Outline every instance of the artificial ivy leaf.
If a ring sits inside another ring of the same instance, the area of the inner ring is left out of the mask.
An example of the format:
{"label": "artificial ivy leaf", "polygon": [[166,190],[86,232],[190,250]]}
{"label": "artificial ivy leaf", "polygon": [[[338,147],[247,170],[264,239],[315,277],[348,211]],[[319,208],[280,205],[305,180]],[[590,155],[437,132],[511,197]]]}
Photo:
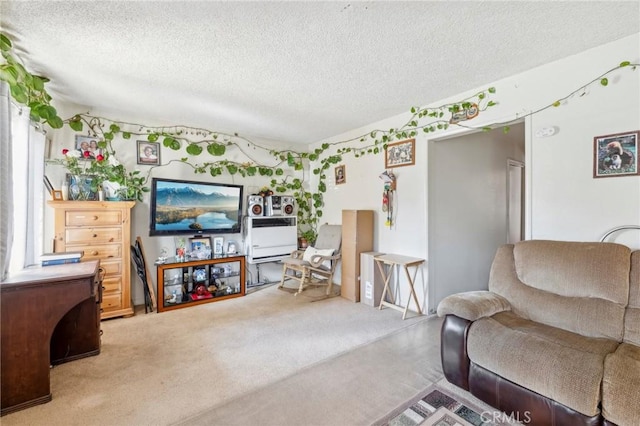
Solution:
{"label": "artificial ivy leaf", "polygon": [[558,99],[558,101],[555,101],[552,105],[552,106],[557,107],[558,107],[562,104],[561,103]]}
{"label": "artificial ivy leaf", "polygon": [[303,164],[299,162],[295,164],[294,169],[294,170],[298,171],[303,169]]}
{"label": "artificial ivy leaf", "polygon": [[411,111],[412,114],[415,114],[417,110],[416,109],[415,107],[412,107],[410,111]]}
{"label": "artificial ivy leaf", "polygon": [[510,127],[508,126],[504,126],[503,129],[503,133],[506,134],[510,131]]}
{"label": "artificial ivy leaf", "polygon": [[10,91],[12,96],[16,101],[17,102],[21,104],[25,104],[28,102],[28,98],[27,93],[23,87],[19,84],[14,84],[16,85],[10,85]]}
{"label": "artificial ivy leaf", "polygon": [[254,176],[256,174],[257,170],[258,169],[254,166],[250,166],[246,168],[247,174],[250,176]]}
{"label": "artificial ivy leaf", "polygon": [[59,129],[63,127],[64,123],[60,117],[56,116],[55,116],[48,119],[47,122],[49,125],[51,127],[55,129]]}
{"label": "artificial ivy leaf", "polygon": [[44,89],[44,84],[43,80],[39,77],[37,76],[33,76],[32,82],[33,86],[34,89],[38,91],[43,91]]}
{"label": "artificial ivy leaf", "polygon": [[123,132],[122,135],[123,138],[126,139],[130,139],[131,135],[131,133],[129,132]]}
{"label": "artificial ivy leaf", "polygon": [[492,94],[496,92],[496,91],[495,87],[491,87],[486,90],[490,93],[492,93]]}
{"label": "artificial ivy leaf", "polygon": [[114,136],[113,133],[109,132],[105,132],[104,134],[104,138],[107,140],[113,140]]}
{"label": "artificial ivy leaf", "polygon": [[600,84],[603,86],[607,86],[608,84],[608,78],[605,77],[600,80]]}
{"label": "artificial ivy leaf", "polygon": [[156,142],[158,140],[159,136],[159,135],[155,133],[152,133],[148,135],[147,139],[151,142]]}
{"label": "artificial ivy leaf", "polygon": [[620,63],[620,67],[625,67],[630,65],[631,63],[628,61],[624,61]]}
{"label": "artificial ivy leaf", "polygon": [[110,129],[111,132],[114,133],[119,133],[121,129],[120,128],[119,126],[114,123],[115,124],[111,124]]}
{"label": "artificial ivy leaf", "polygon": [[314,161],[318,159],[318,155],[314,154],[310,154],[309,153],[308,158],[310,161]]}
{"label": "artificial ivy leaf", "polygon": [[222,156],[226,153],[226,149],[225,145],[218,143],[212,143],[207,146],[207,150],[211,155],[216,156]]}
{"label": "artificial ivy leaf", "polygon": [[83,128],[83,122],[79,120],[70,120],[68,124],[70,128],[77,132],[81,132]]}
{"label": "artificial ivy leaf", "polygon": [[199,155],[202,153],[203,149],[202,147],[195,143],[190,143],[186,148],[186,152],[190,155]]}
{"label": "artificial ivy leaf", "polygon": [[169,148],[176,151],[180,149],[180,143],[176,140],[175,139],[170,143]]}
{"label": "artificial ivy leaf", "polygon": [[16,76],[12,74],[9,70],[10,69],[9,67],[5,69],[0,69],[0,80],[2,81],[6,81],[9,85],[13,85],[17,83]]}
{"label": "artificial ivy leaf", "polygon": [[291,153],[287,153],[287,163],[289,166],[293,166],[295,164],[295,160],[292,154]]}
{"label": "artificial ivy leaf", "polygon": [[489,101],[487,104],[488,107],[494,106],[497,104],[493,101]]}
{"label": "artificial ivy leaf", "polygon": [[4,52],[8,51],[12,48],[12,43],[10,39],[6,36],[5,35],[0,33],[0,49]]}
{"label": "artificial ivy leaf", "polygon": [[[106,149],[107,147],[107,142],[103,140],[100,140],[98,143],[98,148],[102,149]],[[136,171],[132,173],[138,173],[138,171]]]}
{"label": "artificial ivy leaf", "polygon": [[325,150],[329,148],[329,144],[328,143],[324,143],[321,145],[323,150]]}
{"label": "artificial ivy leaf", "polygon": [[168,148],[170,148],[171,147],[174,140],[174,139],[169,137],[165,137],[163,141],[163,145]]}
{"label": "artificial ivy leaf", "polygon": [[238,170],[237,166],[233,164],[229,164],[228,166],[227,164],[227,171],[232,175],[236,174]]}

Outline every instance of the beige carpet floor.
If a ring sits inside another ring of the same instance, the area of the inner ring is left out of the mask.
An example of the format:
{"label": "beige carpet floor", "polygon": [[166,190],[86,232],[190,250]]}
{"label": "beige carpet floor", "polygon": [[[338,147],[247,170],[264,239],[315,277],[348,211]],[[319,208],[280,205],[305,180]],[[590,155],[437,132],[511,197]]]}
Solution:
{"label": "beige carpet floor", "polygon": [[[330,387],[326,394],[358,381],[358,377],[330,377],[332,363],[342,355],[396,332],[431,320],[424,316],[415,316],[403,321],[399,312],[391,309],[379,310],[338,297],[323,299],[313,289],[297,297],[271,286],[241,298],[207,304],[160,314],[139,314],[131,318],[103,321],[102,351],[100,355],[57,366],[51,370],[51,387],[53,398],[51,402],[4,416],[0,421],[3,426],[22,425],[168,425],[195,418],[213,408],[239,400],[244,396],[294,377],[302,371],[310,372],[314,365],[324,372],[317,379]],[[388,354],[382,364],[375,349],[371,354],[351,362],[368,366],[370,373],[397,368],[403,361],[393,362]],[[415,371],[407,365],[406,371],[396,373],[423,376],[419,382],[437,377],[437,371]],[[431,334],[428,342],[423,342],[425,353],[440,345],[438,335]],[[362,398],[362,391],[353,391],[353,399]],[[207,424],[226,424],[210,418]],[[335,403],[351,404],[340,397]]]}

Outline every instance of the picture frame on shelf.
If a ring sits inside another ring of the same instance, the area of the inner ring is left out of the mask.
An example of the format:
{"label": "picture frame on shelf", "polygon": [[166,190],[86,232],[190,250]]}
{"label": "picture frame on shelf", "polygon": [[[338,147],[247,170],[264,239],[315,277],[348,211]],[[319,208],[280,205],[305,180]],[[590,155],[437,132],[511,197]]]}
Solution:
{"label": "picture frame on shelf", "polygon": [[385,150],[385,168],[389,168],[405,166],[410,166],[415,164],[415,138],[388,144]]}
{"label": "picture frame on shelf", "polygon": [[[98,155],[102,155],[102,150],[98,146],[98,137],[77,135],[75,137],[75,149],[80,152],[82,159],[89,160],[95,160]],[[89,154],[85,154],[87,151]]]}
{"label": "picture frame on shelf", "polygon": [[620,133],[598,136],[594,136],[593,157],[593,178],[629,176],[640,175],[639,160],[638,161],[640,131],[629,131]]}
{"label": "picture frame on shelf", "polygon": [[213,254],[216,255],[222,255],[223,253],[224,242],[224,238],[222,237],[214,237],[213,240]]}
{"label": "picture frame on shelf", "polygon": [[53,200],[58,201],[62,201],[64,200],[62,190],[53,190],[52,193]]}
{"label": "picture frame on shelf", "polygon": [[236,242],[234,241],[228,241],[226,247],[226,254],[237,254],[238,252],[238,247]]}
{"label": "picture frame on shelf", "polygon": [[150,165],[160,165],[160,142],[150,142],[142,140],[137,140],[137,164]]}
{"label": "picture frame on shelf", "polygon": [[206,249],[211,250],[212,246],[211,239],[211,237],[194,237],[189,239],[191,252],[195,252],[199,250],[203,250]]}

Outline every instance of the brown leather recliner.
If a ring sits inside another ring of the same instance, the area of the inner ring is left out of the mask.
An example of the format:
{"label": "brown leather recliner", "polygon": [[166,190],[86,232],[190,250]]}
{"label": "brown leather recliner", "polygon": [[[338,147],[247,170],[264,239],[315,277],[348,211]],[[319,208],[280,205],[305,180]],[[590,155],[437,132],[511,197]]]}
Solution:
{"label": "brown leather recliner", "polygon": [[[514,418],[529,424],[559,425],[640,424],[640,413],[628,401],[640,401],[640,385],[632,387],[636,380],[640,380],[640,253],[620,244],[549,241],[531,240],[499,248],[492,266],[489,282],[489,290],[456,294],[446,298],[438,305],[438,315],[445,316],[441,334],[441,354],[444,373],[447,380]],[[620,373],[623,367],[637,371],[623,377]]]}

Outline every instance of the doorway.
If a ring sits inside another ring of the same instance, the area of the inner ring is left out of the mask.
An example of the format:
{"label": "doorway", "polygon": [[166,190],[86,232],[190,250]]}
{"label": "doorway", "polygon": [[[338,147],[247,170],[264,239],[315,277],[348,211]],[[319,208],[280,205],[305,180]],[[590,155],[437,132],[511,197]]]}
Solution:
{"label": "doorway", "polygon": [[[433,313],[441,300],[448,295],[466,291],[487,289],[490,266],[496,251],[499,246],[509,241],[509,217],[515,218],[516,213],[515,200],[523,198],[522,191],[510,197],[508,187],[515,192],[518,183],[511,182],[509,160],[513,161],[515,174],[524,172],[522,168],[515,168],[515,164],[524,164],[524,123],[511,126],[510,132],[504,133],[501,128],[486,132],[477,132],[447,139],[428,141],[428,201],[429,307],[429,312]],[[522,225],[522,208],[520,203],[520,228]],[[511,206],[515,211],[509,215],[508,210]]]}

